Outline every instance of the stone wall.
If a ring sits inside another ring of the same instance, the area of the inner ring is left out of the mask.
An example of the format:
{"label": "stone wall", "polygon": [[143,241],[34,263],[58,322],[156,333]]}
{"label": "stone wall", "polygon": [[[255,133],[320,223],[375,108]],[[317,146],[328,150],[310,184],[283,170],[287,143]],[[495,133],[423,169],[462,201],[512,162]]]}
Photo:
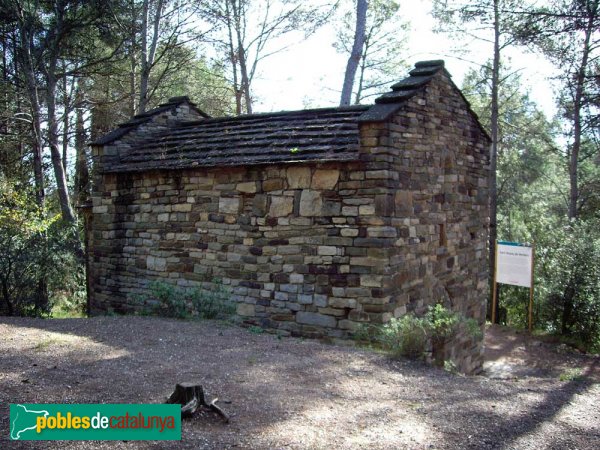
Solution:
{"label": "stone wall", "polygon": [[[388,316],[398,317],[408,312],[424,313],[428,305],[441,302],[447,307],[475,319],[483,326],[488,283],[487,254],[489,215],[489,143],[461,94],[445,74],[440,72],[426,90],[408,100],[407,106],[388,123],[368,125],[363,132],[363,148],[370,167],[387,173],[386,209],[381,211],[382,225],[391,227],[385,249],[389,264],[383,287],[385,303],[375,308]],[[462,371],[469,373],[480,371],[483,361],[483,342],[462,329],[453,342],[447,346],[447,357],[453,360]],[[373,312],[373,306],[364,309]]]}
{"label": "stone wall", "polygon": [[[356,162],[284,164],[261,166],[102,174],[102,158],[127,143],[94,148],[94,154],[99,164],[89,235],[91,306],[94,313],[135,309],[134,295],[146,292],[151,280],[161,279],[183,287],[200,286],[208,288],[216,277],[228,287],[242,320],[287,334],[347,338],[360,322],[384,322],[412,311],[423,313],[427,305],[440,302],[484,324],[487,273],[486,252],[488,213],[488,141],[455,86],[441,71],[425,90],[412,98],[387,122],[361,124],[361,151]],[[447,352],[463,372],[472,372],[481,367],[481,341],[461,332]]]}
{"label": "stone wall", "polygon": [[384,206],[379,197],[380,172],[364,170],[364,163],[298,165],[163,172],[105,175],[103,184],[106,190],[93,209],[94,222],[91,247],[95,278],[94,309],[101,312],[111,308],[121,311],[134,308],[133,295],[144,292],[150,279],[166,279],[180,286],[196,286],[218,277],[231,290],[239,315],[245,317],[248,322],[294,334],[345,337],[357,321],[369,319],[381,321],[381,314],[364,315],[363,307],[380,303],[382,281],[388,265],[384,248],[390,230],[377,215]]}

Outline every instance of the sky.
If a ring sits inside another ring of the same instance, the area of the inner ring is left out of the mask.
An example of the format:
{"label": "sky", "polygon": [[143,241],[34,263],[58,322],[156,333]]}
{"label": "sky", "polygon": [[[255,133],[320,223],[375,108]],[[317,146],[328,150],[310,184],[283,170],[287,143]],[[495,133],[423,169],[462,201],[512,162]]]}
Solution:
{"label": "sky", "polygon": [[[262,67],[254,84],[255,112],[264,112],[333,106],[338,105],[347,57],[336,52],[332,44],[336,40],[333,26],[327,24],[306,40],[297,35],[292,37],[297,42],[286,51],[272,56],[262,62]],[[486,62],[492,54],[492,43],[475,40],[456,40],[444,34],[434,32],[436,22],[431,15],[431,0],[400,0],[400,13],[404,19],[410,22],[410,32],[404,58],[412,66],[416,61],[432,59],[444,59],[448,70],[456,84],[460,87],[468,70]],[[542,57],[519,49],[509,48],[503,55],[510,60],[513,70],[519,70],[525,89],[529,90],[533,100],[551,117],[555,112],[554,95],[550,78],[557,70]],[[397,79],[403,79],[408,73],[399,73]],[[458,49],[467,49],[469,54],[463,54]]]}

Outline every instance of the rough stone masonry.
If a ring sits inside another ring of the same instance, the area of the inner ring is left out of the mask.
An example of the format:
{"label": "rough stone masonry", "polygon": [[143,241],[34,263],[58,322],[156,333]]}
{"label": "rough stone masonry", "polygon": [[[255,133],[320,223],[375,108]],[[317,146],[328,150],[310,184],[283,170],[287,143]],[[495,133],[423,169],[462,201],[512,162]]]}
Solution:
{"label": "rough stone masonry", "polygon": [[[133,296],[147,292],[150,281],[161,280],[182,287],[210,288],[214,279],[220,279],[230,292],[241,320],[287,334],[320,337],[348,338],[361,322],[381,323],[412,311],[421,312],[437,301],[483,324],[487,285],[486,247],[489,217],[489,138],[440,61],[418,62],[409,77],[397,83],[372,105],[210,118],[185,97],[179,97],[128,122],[92,144],[95,173],[92,209],[88,216],[88,283],[91,313],[127,312],[137,308]],[[447,354],[463,372],[477,372],[482,366],[482,340],[462,331],[447,347]]]}

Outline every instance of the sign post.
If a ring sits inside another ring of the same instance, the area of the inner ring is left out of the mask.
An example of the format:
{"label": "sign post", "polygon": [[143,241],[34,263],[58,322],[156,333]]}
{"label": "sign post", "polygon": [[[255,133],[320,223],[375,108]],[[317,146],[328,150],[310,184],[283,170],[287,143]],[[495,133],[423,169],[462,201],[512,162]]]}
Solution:
{"label": "sign post", "polygon": [[497,302],[496,287],[497,283],[513,285],[524,287],[529,287],[530,292],[528,322],[528,326],[530,333],[532,331],[533,317],[534,274],[534,255],[535,251],[534,246],[512,242],[500,241],[496,241],[496,258],[495,271],[493,275],[492,314],[492,321],[494,321],[496,316]]}

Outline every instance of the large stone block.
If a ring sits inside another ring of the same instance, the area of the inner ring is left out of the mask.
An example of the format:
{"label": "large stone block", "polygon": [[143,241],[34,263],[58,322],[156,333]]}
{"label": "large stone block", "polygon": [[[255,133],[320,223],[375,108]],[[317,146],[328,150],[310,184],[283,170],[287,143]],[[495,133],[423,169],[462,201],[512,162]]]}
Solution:
{"label": "large stone block", "polygon": [[255,316],[255,305],[253,304],[243,303],[239,303],[237,306],[237,314],[241,316],[251,317]]}
{"label": "large stone block", "polygon": [[287,169],[287,180],[289,189],[305,189],[310,187],[311,181],[311,171],[309,167],[295,166]]}
{"label": "large stone block", "polygon": [[221,197],[219,200],[219,212],[227,214],[237,214],[239,211],[240,201],[238,197]]}
{"label": "large stone block", "polygon": [[349,298],[331,297],[329,300],[329,306],[333,308],[351,308],[353,309],[357,307],[357,300],[353,298]]}
{"label": "large stone block", "polygon": [[367,233],[368,237],[379,238],[377,237],[384,238],[392,238],[397,237],[397,233],[396,228],[383,226],[381,227],[367,227]]}
{"label": "large stone block", "polygon": [[307,294],[299,294],[297,300],[299,304],[312,304],[313,302],[313,295]]}
{"label": "large stone block", "polygon": [[311,187],[314,189],[333,189],[337,183],[339,179],[339,170],[330,169],[320,169],[315,171],[314,175],[313,175]]}
{"label": "large stone block", "polygon": [[149,255],[146,260],[146,265],[149,270],[152,270],[161,272],[165,270],[166,268],[167,262],[165,258],[157,257],[150,255]]}
{"label": "large stone block", "polygon": [[292,213],[293,209],[293,197],[277,196],[273,196],[271,199],[271,203],[269,211],[269,216],[273,217],[277,217],[286,216]]}
{"label": "large stone block", "polygon": [[382,276],[378,275],[373,275],[363,274],[360,278],[360,282],[361,286],[368,287],[381,287],[382,285]]}
{"label": "large stone block", "polygon": [[256,182],[245,182],[241,183],[238,183],[236,187],[237,190],[244,193],[256,193],[257,191]]}
{"label": "large stone block", "polygon": [[299,311],[296,315],[296,322],[298,323],[317,326],[332,328],[336,328],[337,320],[333,317],[324,315],[317,313]]}
{"label": "large stone block", "polygon": [[356,228],[342,228],[340,231],[341,236],[346,237],[354,237],[358,236],[359,232],[360,231]]}
{"label": "large stone block", "polygon": [[279,178],[276,178],[272,179],[268,179],[263,182],[263,191],[266,192],[279,190],[283,189],[284,185],[283,180]]}
{"label": "large stone block", "polygon": [[256,195],[253,200],[252,207],[252,212],[255,216],[259,216],[260,217],[265,215],[266,213],[267,201],[267,196],[265,195]]}
{"label": "large stone block", "polygon": [[337,255],[338,251],[337,247],[333,246],[320,246],[317,248],[318,254],[318,255],[325,256],[333,256]]}
{"label": "large stone block", "polygon": [[322,199],[321,195],[319,191],[309,190],[305,189],[302,192],[300,199],[299,212],[301,216],[320,216],[322,208]]}
{"label": "large stone block", "polygon": [[338,326],[340,329],[352,331],[357,331],[360,326],[360,324],[356,322],[348,320],[340,320]]}

